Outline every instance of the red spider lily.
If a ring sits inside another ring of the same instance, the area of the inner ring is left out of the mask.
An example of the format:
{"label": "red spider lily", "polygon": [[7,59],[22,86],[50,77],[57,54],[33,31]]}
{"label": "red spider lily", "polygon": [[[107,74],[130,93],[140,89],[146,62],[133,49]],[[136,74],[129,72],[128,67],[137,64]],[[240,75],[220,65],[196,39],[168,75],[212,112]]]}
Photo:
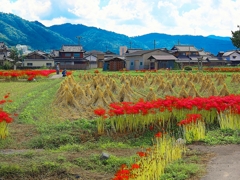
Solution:
{"label": "red spider lily", "polygon": [[10,93],[9,93],[5,95],[4,98],[7,99],[9,97]]}
{"label": "red spider lily", "polygon": [[30,81],[34,81],[32,80],[36,77],[34,75],[30,75],[32,76],[29,76],[27,80]]}
{"label": "red spider lily", "polygon": [[104,116],[106,114],[106,110],[102,108],[99,108],[94,110],[95,115],[102,116]]}
{"label": "red spider lily", "polygon": [[124,163],[123,166],[122,164],[120,170],[117,171],[114,178],[112,179],[115,180],[128,180],[130,175],[130,171]]}
{"label": "red spider lily", "polygon": [[132,164],[131,168],[132,166],[132,169],[139,169],[140,167],[140,165],[136,164]]}
{"label": "red spider lily", "polygon": [[144,157],[148,155],[144,152],[137,152],[137,153],[140,157]]}
{"label": "red spider lily", "polygon": [[7,123],[11,123],[13,120],[14,119],[9,116],[11,115],[3,111],[0,111],[0,124],[3,120],[4,121]]}
{"label": "red spider lily", "polygon": [[67,76],[73,75],[72,74],[72,72],[71,71],[67,71]]}
{"label": "red spider lily", "polygon": [[[13,120],[13,119],[10,114],[2,110],[4,109],[0,108],[0,123],[4,121],[7,123],[11,123]],[[8,93],[4,96],[4,100],[1,100],[0,101],[0,105],[1,105],[7,102],[11,102],[11,100],[5,100],[5,99],[9,98],[10,93]]]}
{"label": "red spider lily", "polygon": [[199,120],[202,120],[202,118],[201,114],[187,114],[187,118],[183,120],[178,123],[179,126],[188,124],[195,123]]}
{"label": "red spider lily", "polygon": [[161,132],[157,132],[159,133],[155,134],[155,137],[158,138],[162,137],[162,133]]}
{"label": "red spider lily", "polygon": [[6,103],[8,101],[4,100],[0,100],[0,105]]}

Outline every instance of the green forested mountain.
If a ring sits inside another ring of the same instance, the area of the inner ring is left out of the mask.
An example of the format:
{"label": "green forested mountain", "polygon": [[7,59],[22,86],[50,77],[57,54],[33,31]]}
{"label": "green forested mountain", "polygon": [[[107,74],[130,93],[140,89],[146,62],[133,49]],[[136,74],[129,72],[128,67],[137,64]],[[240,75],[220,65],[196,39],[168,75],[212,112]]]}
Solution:
{"label": "green forested mountain", "polygon": [[202,37],[204,36],[176,35],[171,35],[155,33],[152,33],[141,36],[134,37],[130,37],[112,32],[93,27],[89,27],[81,24],[75,25],[69,23],[60,25],[55,25],[50,27],[46,27],[42,24],[36,21],[34,22],[30,22],[12,14],[0,13],[0,40],[10,46],[14,46],[17,44],[24,44],[29,46],[33,49],[47,50],[56,49],[60,49],[63,44],[77,44],[78,42],[77,36],[81,36],[80,43],[85,50],[95,50],[104,51],[109,50],[119,54],[119,46],[125,46],[130,47],[130,41],[131,43],[131,48],[153,49],[154,48],[165,48],[170,49],[176,44],[189,44],[193,45],[199,49],[203,49],[215,54],[220,51],[225,51],[235,49],[231,42],[228,38],[224,38],[216,36]]}
{"label": "green forested mountain", "polygon": [[149,49],[149,47],[144,44],[144,42],[137,41],[125,35],[119,34],[112,32],[93,27],[88,27],[84,25],[78,24],[79,25],[75,25],[68,23],[67,24],[57,25],[56,25],[49,27],[49,29],[62,35],[63,36],[68,38],[77,43],[78,43],[78,39],[75,37],[80,36],[80,44],[82,44],[85,50],[99,50],[104,51],[109,50],[118,53],[119,51],[119,47],[122,46],[130,46],[130,41],[132,44],[132,48],[136,48]]}
{"label": "green forested mountain", "polygon": [[33,49],[46,50],[55,49],[59,49],[59,47],[63,44],[70,44],[74,43],[73,41],[67,38],[62,36],[57,33],[52,31],[44,26],[35,22],[30,22],[12,14],[0,13],[0,41],[2,41],[6,43],[6,44],[10,46],[14,46],[17,44],[22,44],[30,46]]}

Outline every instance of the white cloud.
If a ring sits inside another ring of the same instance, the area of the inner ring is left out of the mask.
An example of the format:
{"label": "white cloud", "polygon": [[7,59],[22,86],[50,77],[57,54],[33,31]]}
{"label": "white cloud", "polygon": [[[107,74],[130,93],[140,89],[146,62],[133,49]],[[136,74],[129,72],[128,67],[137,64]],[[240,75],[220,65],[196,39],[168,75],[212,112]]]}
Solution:
{"label": "white cloud", "polygon": [[[37,20],[48,26],[55,24],[69,23],[78,24],[83,24],[89,26],[93,26],[104,29],[131,36],[140,35],[153,32],[172,34],[184,34],[207,35],[212,34],[224,36],[231,36],[231,30],[236,30],[238,24],[240,1],[228,0],[157,0],[150,1],[146,0],[133,0],[129,1],[117,0],[109,0],[108,4],[101,8],[100,5],[101,0],[88,0],[87,2],[84,0],[30,0],[18,0],[14,2],[10,2],[10,0],[0,0],[1,7],[3,5],[2,11],[13,13],[27,20]],[[57,7],[61,9],[60,13],[65,12],[74,15],[75,18],[66,17],[65,14],[57,14],[59,9],[55,8]],[[53,14],[55,15],[51,18],[49,18]]]}

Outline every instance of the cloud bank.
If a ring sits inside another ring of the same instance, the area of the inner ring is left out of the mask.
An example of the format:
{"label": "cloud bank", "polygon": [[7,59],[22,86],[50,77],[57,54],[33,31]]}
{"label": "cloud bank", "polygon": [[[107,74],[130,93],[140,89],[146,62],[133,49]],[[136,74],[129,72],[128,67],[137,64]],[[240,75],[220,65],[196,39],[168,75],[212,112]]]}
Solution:
{"label": "cloud bank", "polygon": [[183,35],[187,34],[192,35],[201,35],[206,36],[212,34],[222,36],[231,36],[231,30],[235,31],[240,23],[238,20],[240,15],[239,10],[240,4],[240,0],[154,0],[151,1],[147,0],[87,0],[89,1],[81,0],[12,0],[0,0],[1,8],[1,12],[12,13],[30,21],[34,21],[36,20],[47,26],[66,23],[79,24],[83,24],[87,26],[92,26],[130,36],[136,36],[155,32],[176,35]]}

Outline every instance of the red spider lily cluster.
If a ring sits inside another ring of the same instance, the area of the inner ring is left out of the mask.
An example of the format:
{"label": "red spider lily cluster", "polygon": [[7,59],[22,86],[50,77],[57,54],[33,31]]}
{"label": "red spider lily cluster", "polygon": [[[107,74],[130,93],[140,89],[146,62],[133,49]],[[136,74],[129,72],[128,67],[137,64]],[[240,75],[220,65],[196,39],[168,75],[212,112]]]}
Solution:
{"label": "red spider lily cluster", "polygon": [[112,103],[109,107],[109,110],[105,111],[102,109],[101,113],[96,115],[107,117],[113,122],[111,123],[117,131],[123,132],[127,130],[131,131],[139,129],[139,127],[145,128],[146,125],[149,126],[160,121],[168,121],[171,117],[177,119],[178,122],[185,118],[187,114],[200,114],[198,115],[193,115],[188,118],[194,120],[194,118],[198,119],[200,115],[206,123],[212,123],[215,118],[216,120],[220,113],[227,113],[236,114],[240,115],[240,95],[230,95],[228,96],[218,96],[189,98],[167,97],[164,99],[160,99],[153,101],[145,101],[141,100],[135,103],[131,102]]}
{"label": "red spider lily cluster", "polygon": [[72,71],[67,71],[67,74],[65,75],[69,76],[72,75]]}
{"label": "red spider lily cluster", "polygon": [[150,179],[159,179],[160,176],[164,173],[164,169],[168,163],[170,163],[175,160],[180,159],[185,151],[185,146],[180,144],[176,143],[174,138],[167,137],[163,137],[161,132],[155,134],[155,141],[153,141],[154,145],[150,148],[148,148],[144,151],[137,152],[138,157],[134,160],[135,162],[131,165],[129,167],[125,164],[123,164],[117,172],[112,180],[119,180]]}
{"label": "red spider lily cluster", "polygon": [[183,120],[182,120],[178,123],[179,127],[180,125],[184,125],[188,124],[195,123],[200,120],[202,120],[202,118],[201,114],[187,114],[187,118]]}
{"label": "red spider lily cluster", "polygon": [[[0,139],[4,138],[8,135],[7,126],[10,123],[12,123],[13,119],[12,115],[4,111],[3,108],[0,108]],[[8,98],[10,93],[9,93],[5,95],[3,100],[0,100],[0,105],[2,105],[2,107],[5,103],[9,102],[13,102],[10,100],[8,100]],[[17,114],[14,114],[14,116],[17,116]]]}
{"label": "red spider lily cluster", "polygon": [[204,71],[211,72],[240,72],[240,68],[234,67],[215,67],[213,68],[204,68]]}
{"label": "red spider lily cluster", "polygon": [[183,133],[184,139],[188,142],[203,140],[205,137],[205,124],[203,120],[202,119],[202,115],[200,114],[187,114],[187,118],[183,120],[181,120],[178,124],[180,127],[181,125],[183,129]]}
{"label": "red spider lily cluster", "polygon": [[12,70],[8,71],[0,71],[0,78],[26,78],[30,81],[34,79],[37,76],[48,77],[49,75],[50,74],[55,72],[55,70]]}

